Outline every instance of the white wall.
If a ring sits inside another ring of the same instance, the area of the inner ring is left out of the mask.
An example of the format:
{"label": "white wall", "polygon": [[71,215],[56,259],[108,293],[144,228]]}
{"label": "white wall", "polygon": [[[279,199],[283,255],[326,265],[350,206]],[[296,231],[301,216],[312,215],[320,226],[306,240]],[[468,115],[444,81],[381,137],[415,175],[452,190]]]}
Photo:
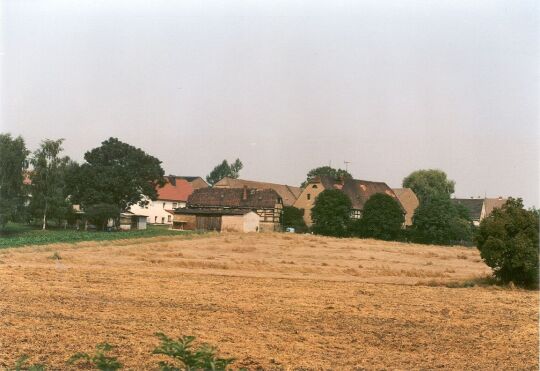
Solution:
{"label": "white wall", "polygon": [[137,204],[132,206],[129,211],[135,214],[147,216],[147,223],[152,224],[172,224],[173,219],[173,215],[165,210],[172,210],[178,207],[185,207],[187,203],[178,201],[171,201],[157,200],[155,201],[149,201],[149,203],[146,207],[142,208]]}

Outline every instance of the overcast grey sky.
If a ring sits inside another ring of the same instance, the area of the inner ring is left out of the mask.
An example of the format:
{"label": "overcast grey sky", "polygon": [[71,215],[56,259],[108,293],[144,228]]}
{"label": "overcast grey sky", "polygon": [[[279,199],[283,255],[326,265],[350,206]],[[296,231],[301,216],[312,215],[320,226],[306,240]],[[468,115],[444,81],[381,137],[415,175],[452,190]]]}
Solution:
{"label": "overcast grey sky", "polygon": [[404,176],[418,168],[441,168],[457,183],[456,196],[523,196],[527,205],[539,205],[540,22],[538,1],[289,1],[85,1],[44,1],[15,0],[1,2],[1,48],[0,131],[23,136],[34,150],[41,139],[64,137],[66,153],[79,161],[86,151],[113,135],[161,159],[166,173],[205,176],[220,160],[240,157],[244,164],[243,178],[299,185],[310,168],[330,163],[337,167],[350,160],[349,169],[356,178],[383,181],[396,188]]}

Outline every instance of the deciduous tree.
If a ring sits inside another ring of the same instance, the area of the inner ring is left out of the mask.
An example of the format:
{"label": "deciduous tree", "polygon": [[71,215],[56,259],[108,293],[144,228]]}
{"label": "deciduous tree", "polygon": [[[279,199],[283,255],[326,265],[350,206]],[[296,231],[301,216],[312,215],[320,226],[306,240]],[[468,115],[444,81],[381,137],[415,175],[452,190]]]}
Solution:
{"label": "deciduous tree", "polygon": [[362,216],[359,222],[355,224],[359,227],[354,234],[364,237],[386,240],[394,240],[399,238],[404,221],[404,215],[403,210],[397,200],[386,194],[376,193],[367,200],[362,211]]}
{"label": "deciduous tree", "polygon": [[70,161],[68,156],[61,157],[63,139],[53,140],[45,139],[41,144],[39,149],[35,151],[30,161],[33,167],[30,178],[32,182],[30,208],[32,215],[42,220],[42,229],[46,229],[48,219],[53,218],[64,219],[70,206],[67,200],[66,187],[66,169]]}
{"label": "deciduous tree", "polygon": [[0,228],[3,228],[7,222],[16,219],[20,215],[24,206],[25,194],[23,185],[24,177],[24,172],[28,165],[27,157],[29,152],[26,148],[25,143],[22,137],[12,138],[11,134],[0,134]]}
{"label": "deciduous tree", "polygon": [[520,285],[531,286],[537,286],[539,277],[539,216],[538,211],[524,209],[522,199],[510,199],[500,208],[494,209],[491,215],[481,221],[475,240],[482,258],[493,270],[495,276],[503,282],[513,282]]}
{"label": "deciduous tree", "polygon": [[318,234],[341,237],[346,236],[348,232],[348,226],[350,222],[351,202],[349,198],[342,192],[338,190],[325,190],[317,196],[312,210],[313,232]]}
{"label": "deciduous tree", "polygon": [[305,187],[309,181],[313,178],[317,176],[327,176],[331,177],[335,179],[346,178],[352,178],[351,174],[345,170],[341,169],[336,169],[329,166],[321,166],[323,167],[318,167],[311,170],[307,173],[306,180],[302,183],[301,187]]}
{"label": "deciduous tree", "polygon": [[434,198],[444,198],[442,197],[450,198],[454,191],[455,182],[448,179],[446,173],[440,170],[432,169],[427,170],[417,170],[412,173],[403,180],[403,187],[407,188],[411,188],[418,198],[420,203],[424,203]]}
{"label": "deciduous tree", "polygon": [[120,141],[116,138],[109,138],[98,147],[86,152],[84,157],[86,162],[81,165],[70,170],[68,176],[74,203],[80,203],[83,208],[87,208],[92,205],[103,204],[115,205],[122,212],[128,210],[130,206],[138,203],[142,206],[146,205],[147,199],[155,200],[157,196],[156,187],[165,185],[164,172],[161,166],[161,161],[140,149]]}

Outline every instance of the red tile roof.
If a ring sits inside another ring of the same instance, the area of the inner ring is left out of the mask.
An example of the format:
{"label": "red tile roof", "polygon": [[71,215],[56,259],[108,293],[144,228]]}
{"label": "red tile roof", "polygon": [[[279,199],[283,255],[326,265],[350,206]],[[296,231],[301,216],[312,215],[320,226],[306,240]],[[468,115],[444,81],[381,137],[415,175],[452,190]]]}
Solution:
{"label": "red tile roof", "polygon": [[174,184],[168,179],[166,183],[162,188],[157,188],[158,195],[157,200],[179,201],[187,201],[188,197],[193,193],[193,187],[188,181],[184,179],[180,179],[176,178]]}

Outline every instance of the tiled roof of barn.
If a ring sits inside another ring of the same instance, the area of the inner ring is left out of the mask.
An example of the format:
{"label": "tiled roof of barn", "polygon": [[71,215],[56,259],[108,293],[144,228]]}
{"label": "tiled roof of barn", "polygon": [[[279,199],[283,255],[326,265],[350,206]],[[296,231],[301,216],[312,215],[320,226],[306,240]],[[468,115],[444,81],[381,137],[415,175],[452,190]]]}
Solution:
{"label": "tiled roof of barn", "polygon": [[272,189],[276,191],[280,196],[283,200],[283,204],[286,206],[292,206],[296,200],[300,195],[302,191],[300,187],[271,183],[247,180],[240,179],[236,179],[225,177],[219,181],[213,186],[216,188],[241,188],[245,186],[251,188],[260,190],[265,189]]}
{"label": "tiled roof of barn", "polygon": [[500,208],[506,203],[507,199],[505,198],[500,197],[498,198],[485,198],[485,215],[488,216],[492,213],[495,208]]}
{"label": "tiled roof of barn", "polygon": [[469,212],[470,217],[473,221],[477,221],[480,220],[483,206],[484,204],[484,199],[456,199],[452,199],[453,203],[459,204],[465,207]]}
{"label": "tiled roof of barn", "polygon": [[269,189],[260,190],[244,188],[201,188],[192,193],[188,200],[188,207],[209,207],[252,208],[256,209],[261,208],[274,208],[280,198],[279,194],[275,190]]}
{"label": "tiled roof of barn", "polygon": [[406,211],[405,220],[405,225],[412,225],[412,218],[416,209],[419,205],[419,201],[417,197],[413,191],[409,188],[395,188],[393,190],[397,197],[399,201],[405,210]]}
{"label": "tiled roof of barn", "polygon": [[166,177],[166,182],[164,186],[156,189],[158,194],[157,200],[182,201],[187,201],[189,195],[193,192],[193,188],[187,180],[175,177]]}
{"label": "tiled roof of barn", "polygon": [[319,181],[325,189],[338,189],[344,192],[348,196],[351,201],[353,210],[354,209],[362,210],[366,201],[374,194],[379,193],[386,194],[397,200],[403,210],[403,208],[396,195],[390,187],[386,183],[369,181],[347,178],[343,180],[338,180],[328,176],[321,176],[313,180],[315,181]]}
{"label": "tiled roof of barn", "polygon": [[248,209],[226,209],[222,210],[206,209],[196,209],[184,208],[180,208],[175,210],[174,214],[185,215],[244,215],[252,211]]}

